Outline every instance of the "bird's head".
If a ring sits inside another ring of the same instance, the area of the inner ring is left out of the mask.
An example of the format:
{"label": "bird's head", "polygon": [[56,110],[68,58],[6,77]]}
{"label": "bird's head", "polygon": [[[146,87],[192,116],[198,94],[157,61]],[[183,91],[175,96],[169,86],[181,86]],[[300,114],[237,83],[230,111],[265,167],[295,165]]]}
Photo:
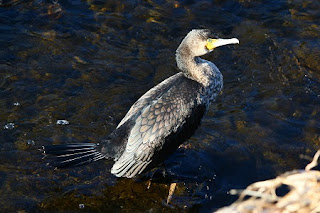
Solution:
{"label": "bird's head", "polygon": [[212,34],[210,30],[206,29],[192,29],[183,40],[180,45],[178,49],[181,53],[183,52],[191,56],[199,56],[204,55],[210,52],[215,48],[221,46],[231,44],[239,44],[239,40],[237,38],[225,39],[218,38]]}

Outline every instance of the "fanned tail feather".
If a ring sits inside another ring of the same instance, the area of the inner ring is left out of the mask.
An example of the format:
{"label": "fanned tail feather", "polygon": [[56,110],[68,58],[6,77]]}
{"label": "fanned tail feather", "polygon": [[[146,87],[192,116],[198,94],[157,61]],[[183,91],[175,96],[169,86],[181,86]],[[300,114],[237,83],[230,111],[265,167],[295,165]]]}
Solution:
{"label": "fanned tail feather", "polygon": [[43,146],[42,148],[42,152],[46,155],[44,156],[49,156],[54,157],[55,158],[46,165],[51,166],[59,168],[78,166],[91,163],[105,158],[105,156],[97,150],[98,144],[88,143],[82,143],[80,144],[71,144],[59,145]]}

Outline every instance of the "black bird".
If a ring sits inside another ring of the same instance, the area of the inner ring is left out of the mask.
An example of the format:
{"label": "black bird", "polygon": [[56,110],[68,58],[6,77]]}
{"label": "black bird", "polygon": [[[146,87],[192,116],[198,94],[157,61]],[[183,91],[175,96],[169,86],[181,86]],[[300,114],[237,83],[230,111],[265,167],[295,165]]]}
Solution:
{"label": "black bird", "polygon": [[98,144],[88,143],[45,146],[43,152],[50,155],[56,155],[56,159],[48,164],[60,168],[61,167],[72,166],[85,164],[97,161],[101,159],[113,159],[115,162],[110,172],[118,177],[124,177],[131,178],[135,177],[143,172],[155,167],[166,159],[171,154],[186,140],[191,137],[199,125],[210,104],[216,97],[222,89],[223,85],[223,77],[219,70],[212,62],[202,59],[199,57],[210,52],[215,48],[223,45],[232,44],[239,44],[239,40],[235,38],[229,39],[213,39],[209,30],[205,29],[194,29],[187,34],[176,51],[176,61],[180,72],[166,79],[151,89],[135,102],[108,139]]}

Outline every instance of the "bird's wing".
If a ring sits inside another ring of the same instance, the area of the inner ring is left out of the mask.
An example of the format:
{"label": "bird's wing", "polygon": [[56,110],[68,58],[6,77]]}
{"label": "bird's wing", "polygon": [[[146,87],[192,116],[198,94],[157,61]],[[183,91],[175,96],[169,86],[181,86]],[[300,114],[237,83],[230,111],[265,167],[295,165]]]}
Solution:
{"label": "bird's wing", "polygon": [[[187,118],[191,116],[193,109],[198,103],[198,99],[199,91],[201,86],[196,82],[182,76],[175,80],[173,85],[169,88],[156,99],[141,107],[141,113],[137,116],[128,136],[128,141],[125,149],[119,159],[117,159],[110,172],[119,177],[126,177],[131,178],[142,172],[152,160],[153,155],[157,150],[161,149],[165,142],[165,138],[170,134],[177,131],[185,123]],[[135,110],[132,107],[131,110]]]}
{"label": "bird's wing", "polygon": [[134,116],[138,114],[148,105],[154,100],[158,99],[174,85],[174,82],[176,82],[180,80],[184,77],[183,73],[178,73],[166,79],[156,86],[151,89],[138,99],[131,107],[127,113],[124,117],[119,123],[117,127],[118,128]]}

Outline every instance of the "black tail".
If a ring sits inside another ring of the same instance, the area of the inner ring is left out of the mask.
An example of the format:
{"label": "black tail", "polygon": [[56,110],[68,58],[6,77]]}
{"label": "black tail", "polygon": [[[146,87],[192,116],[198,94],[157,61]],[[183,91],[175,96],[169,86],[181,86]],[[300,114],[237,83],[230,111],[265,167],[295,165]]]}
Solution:
{"label": "black tail", "polygon": [[106,157],[105,156],[97,150],[98,144],[88,143],[82,143],[80,144],[74,144],[58,145],[44,146],[42,147],[42,151],[45,156],[55,156],[55,157],[52,161],[47,164],[50,166],[60,168],[83,165],[91,163],[102,159]]}

